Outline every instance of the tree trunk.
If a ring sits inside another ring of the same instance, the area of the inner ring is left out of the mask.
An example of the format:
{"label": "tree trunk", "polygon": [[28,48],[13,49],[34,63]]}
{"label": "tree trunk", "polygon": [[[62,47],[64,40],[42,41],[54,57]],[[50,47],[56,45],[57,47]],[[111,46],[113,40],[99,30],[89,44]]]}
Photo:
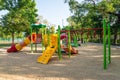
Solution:
{"label": "tree trunk", "polygon": [[99,43],[102,43],[102,35],[100,34],[98,34],[99,38],[97,39],[99,39]]}
{"label": "tree trunk", "polygon": [[14,32],[12,32],[12,44],[14,44]]}
{"label": "tree trunk", "polygon": [[113,44],[117,44],[117,37],[118,29],[115,29],[114,36]]}
{"label": "tree trunk", "polygon": [[116,44],[117,44],[117,34],[114,34],[114,38],[113,43]]}

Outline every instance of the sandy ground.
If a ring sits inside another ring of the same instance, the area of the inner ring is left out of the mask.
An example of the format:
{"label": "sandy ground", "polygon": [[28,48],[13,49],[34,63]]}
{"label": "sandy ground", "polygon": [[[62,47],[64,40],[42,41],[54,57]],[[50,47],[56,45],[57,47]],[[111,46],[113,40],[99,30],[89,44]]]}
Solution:
{"label": "sandy ground", "polygon": [[41,53],[37,53],[31,54],[29,50],[29,47],[24,48],[23,50],[17,53],[6,53],[6,49],[8,48],[4,48],[0,49],[0,80],[120,80],[120,47],[112,46],[112,63],[109,65],[107,70],[104,70],[103,67],[103,51],[102,44],[98,44],[90,43],[86,45],[82,45],[81,47],[75,48],[79,50],[79,54],[75,55],[72,55],[70,59],[68,56],[69,55],[63,55],[63,59],[61,61],[59,60],[57,55],[56,54],[52,57],[47,65],[41,64],[36,62],[37,58],[41,55]]}

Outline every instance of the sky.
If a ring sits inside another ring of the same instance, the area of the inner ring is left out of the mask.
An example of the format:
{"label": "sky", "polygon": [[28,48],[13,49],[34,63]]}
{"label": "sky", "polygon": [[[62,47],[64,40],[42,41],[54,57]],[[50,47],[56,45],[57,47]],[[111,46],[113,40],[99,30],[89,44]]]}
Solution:
{"label": "sky", "polygon": [[68,24],[66,20],[70,15],[69,7],[67,3],[64,3],[64,0],[36,0],[36,4],[37,4],[36,8],[38,9],[38,15],[42,15],[44,18],[48,20],[48,22],[52,23],[51,24],[59,25],[63,26],[61,25],[67,25]]}
{"label": "sky", "polygon": [[[64,0],[35,0],[36,2],[36,7],[38,10],[38,15],[44,16],[42,17],[46,19],[47,19],[49,23],[53,24],[58,25],[64,26],[68,24],[66,20],[71,14],[69,10],[69,7],[67,3],[64,3]],[[5,11],[0,11],[0,18],[1,16],[2,15],[6,13],[6,11]],[[80,2],[82,0],[76,0]]]}

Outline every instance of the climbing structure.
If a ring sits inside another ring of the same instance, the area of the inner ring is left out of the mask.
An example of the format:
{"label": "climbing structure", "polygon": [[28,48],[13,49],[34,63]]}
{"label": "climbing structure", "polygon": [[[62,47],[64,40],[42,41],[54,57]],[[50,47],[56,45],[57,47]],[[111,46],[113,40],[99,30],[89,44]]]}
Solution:
{"label": "climbing structure", "polygon": [[50,45],[47,47],[45,51],[44,50],[42,54],[39,58],[38,56],[37,62],[44,63],[42,64],[47,64],[49,60],[55,52],[58,46],[58,38],[57,34],[51,34],[50,37]]}

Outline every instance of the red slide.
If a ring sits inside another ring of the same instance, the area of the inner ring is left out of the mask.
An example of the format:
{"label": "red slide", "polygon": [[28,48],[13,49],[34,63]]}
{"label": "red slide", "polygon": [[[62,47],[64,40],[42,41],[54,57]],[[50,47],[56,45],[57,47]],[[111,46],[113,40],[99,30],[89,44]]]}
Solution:
{"label": "red slide", "polygon": [[[78,54],[78,50],[76,50],[72,47],[70,46],[71,55],[72,54]],[[67,47],[62,46],[62,48],[66,51],[64,52],[69,52],[69,48]]]}
{"label": "red slide", "polygon": [[[68,42],[67,39],[67,37],[68,39],[67,34],[63,33],[60,35],[60,39],[62,40],[66,38],[66,44]],[[71,55],[72,54],[78,54],[78,50],[76,50],[72,47],[70,46]],[[68,47],[64,47],[62,44],[62,48],[67,52],[69,52],[69,51]]]}
{"label": "red slide", "polygon": [[[30,44],[31,40],[31,36],[26,37],[23,41],[22,41],[16,44],[12,44],[11,47],[6,51],[9,53],[14,52],[18,52],[19,51],[29,44]],[[40,36],[42,35],[33,33],[32,36],[32,42],[36,42],[35,43],[42,41],[41,40],[37,40],[42,37]],[[35,38],[37,37],[38,39]]]}
{"label": "red slide", "polygon": [[24,40],[21,42],[16,44],[12,44],[11,47],[6,51],[9,53],[13,52],[17,52],[21,50],[21,49],[29,44],[30,44],[30,36],[28,37]]}
{"label": "red slide", "polygon": [[17,52],[18,51],[15,46],[17,44],[12,44],[11,46],[7,51],[8,53],[13,52]]}

